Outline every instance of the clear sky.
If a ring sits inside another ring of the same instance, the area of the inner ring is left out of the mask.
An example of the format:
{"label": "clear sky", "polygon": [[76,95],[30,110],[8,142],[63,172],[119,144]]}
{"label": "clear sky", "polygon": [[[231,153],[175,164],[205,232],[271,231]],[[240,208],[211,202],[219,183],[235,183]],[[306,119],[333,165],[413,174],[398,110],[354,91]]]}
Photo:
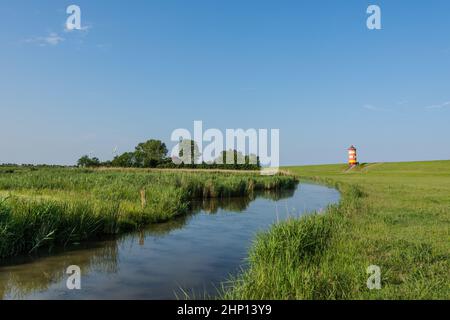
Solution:
{"label": "clear sky", "polygon": [[[96,155],[103,160],[111,159],[116,146],[119,152],[131,151],[137,143],[154,137],[169,143],[172,131],[177,128],[193,129],[193,120],[202,120],[206,128],[280,128],[281,164],[309,164],[345,162],[347,146],[357,145],[361,162],[450,159],[450,1],[363,1],[359,0],[311,1],[218,0],[86,1],[32,1],[0,0],[0,162],[74,164],[82,154]],[[83,30],[65,31],[66,9],[71,3],[81,6]],[[366,26],[368,4],[378,4],[382,11],[382,30],[368,30]]]}

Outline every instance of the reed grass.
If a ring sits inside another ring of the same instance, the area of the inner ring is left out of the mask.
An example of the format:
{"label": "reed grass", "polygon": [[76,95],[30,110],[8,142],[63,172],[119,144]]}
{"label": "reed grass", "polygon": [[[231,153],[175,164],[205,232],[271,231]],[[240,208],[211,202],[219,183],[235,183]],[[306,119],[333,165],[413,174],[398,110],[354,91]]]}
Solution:
{"label": "reed grass", "polygon": [[105,235],[112,235],[138,229],[148,224],[166,221],[190,211],[192,199],[225,198],[239,196],[251,196],[254,191],[294,188],[297,182],[295,178],[287,176],[260,176],[255,173],[195,172],[180,172],[137,170],[104,170],[69,168],[35,168],[10,167],[0,169],[0,258],[23,253],[30,253],[40,248],[73,243]]}

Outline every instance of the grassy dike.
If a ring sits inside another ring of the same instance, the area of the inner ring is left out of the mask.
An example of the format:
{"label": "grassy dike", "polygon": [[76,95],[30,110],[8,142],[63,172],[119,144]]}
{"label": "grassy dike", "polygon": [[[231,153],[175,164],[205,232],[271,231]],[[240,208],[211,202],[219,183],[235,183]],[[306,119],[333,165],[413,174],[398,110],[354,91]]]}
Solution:
{"label": "grassy dike", "polygon": [[41,247],[51,247],[57,245],[65,245],[101,236],[117,234],[141,228],[148,224],[167,221],[190,210],[192,199],[222,198],[245,196],[252,197],[254,191],[294,188],[297,182],[293,177],[280,175],[274,177],[262,176],[254,172],[230,172],[165,171],[140,169],[110,170],[97,170],[69,168],[0,167],[0,258],[23,253],[30,253]]}
{"label": "grassy dike", "polygon": [[[232,299],[450,299],[450,160],[429,162],[363,164],[354,170],[346,171],[347,165],[334,165],[290,167],[284,169],[302,178],[311,179],[338,188],[343,195],[339,205],[331,206],[325,214],[315,214],[296,220],[291,220],[275,225],[267,232],[258,235],[249,256],[249,268],[227,285],[222,297]],[[369,276],[366,272],[368,265],[378,265],[381,269],[382,289],[369,290],[366,284]]]}

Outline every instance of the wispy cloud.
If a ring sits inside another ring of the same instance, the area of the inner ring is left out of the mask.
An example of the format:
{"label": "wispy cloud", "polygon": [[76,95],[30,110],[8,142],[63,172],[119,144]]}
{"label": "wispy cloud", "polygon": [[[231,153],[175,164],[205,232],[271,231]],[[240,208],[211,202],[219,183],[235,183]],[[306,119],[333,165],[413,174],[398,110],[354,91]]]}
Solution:
{"label": "wispy cloud", "polygon": [[69,33],[78,31],[80,32],[84,32],[86,33],[92,29],[92,25],[90,24],[86,24],[82,25],[80,29],[68,29],[66,24],[64,24],[64,28],[63,26],[64,32]]}
{"label": "wispy cloud", "polygon": [[441,109],[445,108],[450,107],[450,101],[447,101],[440,104],[427,106],[424,108],[429,109]]}
{"label": "wispy cloud", "polygon": [[[42,36],[29,38],[24,40],[23,42],[31,44],[36,44],[40,46],[57,46],[67,39],[55,32],[51,32],[46,36]],[[82,35],[86,35],[92,28],[92,24],[86,24],[82,25],[81,29],[69,30],[65,23],[62,30],[70,39],[69,33],[73,33],[78,32]]]}
{"label": "wispy cloud", "polygon": [[364,107],[363,108],[367,110],[374,111],[384,111],[388,109],[381,108],[370,104],[366,104],[362,106]]}
{"label": "wispy cloud", "polygon": [[26,43],[33,43],[37,44],[41,46],[45,46],[49,45],[51,46],[55,46],[59,44],[65,40],[65,39],[57,34],[57,33],[52,32],[47,35],[48,36],[30,38],[25,40]]}

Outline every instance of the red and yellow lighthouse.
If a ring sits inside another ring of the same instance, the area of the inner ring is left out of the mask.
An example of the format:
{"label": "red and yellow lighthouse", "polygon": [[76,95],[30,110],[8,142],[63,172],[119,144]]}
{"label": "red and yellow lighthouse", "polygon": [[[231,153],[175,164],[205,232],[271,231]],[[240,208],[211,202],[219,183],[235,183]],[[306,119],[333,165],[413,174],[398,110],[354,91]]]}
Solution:
{"label": "red and yellow lighthouse", "polygon": [[357,151],[355,147],[353,145],[349,148],[348,149],[348,163],[350,166],[354,166],[358,164],[357,159],[357,155],[356,151]]}

